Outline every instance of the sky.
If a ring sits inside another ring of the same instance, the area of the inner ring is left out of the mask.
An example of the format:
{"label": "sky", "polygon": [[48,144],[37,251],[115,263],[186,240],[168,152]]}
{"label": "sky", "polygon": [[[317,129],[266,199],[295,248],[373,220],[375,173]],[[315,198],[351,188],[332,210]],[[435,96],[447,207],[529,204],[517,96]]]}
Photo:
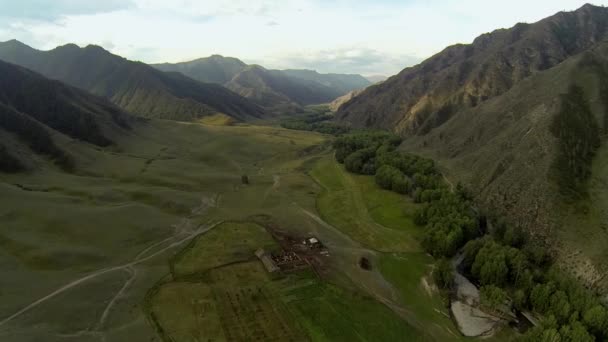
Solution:
{"label": "sky", "polygon": [[[124,57],[149,63],[186,61],[215,54],[240,58],[245,62],[275,69],[298,68],[314,69],[321,72],[356,73],[367,75],[393,75],[408,66],[413,65],[455,43],[471,43],[476,36],[496,29],[510,27],[519,22],[534,22],[563,10],[574,10],[584,5],[585,1],[565,0],[340,0],[59,0],[0,0],[0,41],[17,39],[35,48],[45,50],[69,43],[81,45],[95,44]],[[608,6],[608,1],[595,0],[592,4]]]}

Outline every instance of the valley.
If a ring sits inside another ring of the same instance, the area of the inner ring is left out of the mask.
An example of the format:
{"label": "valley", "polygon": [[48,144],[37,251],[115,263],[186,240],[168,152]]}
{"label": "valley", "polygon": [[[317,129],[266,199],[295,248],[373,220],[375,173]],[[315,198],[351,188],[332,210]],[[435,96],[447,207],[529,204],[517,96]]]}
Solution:
{"label": "valley", "polygon": [[[0,336],[13,341],[37,341],[43,336],[49,341],[157,340],[161,337],[181,341],[196,337],[232,341],[222,324],[250,324],[251,318],[236,322],[222,298],[259,288],[265,297],[262,309],[269,315],[276,310],[286,313],[277,327],[259,321],[263,334],[286,334],[295,340],[335,340],[339,335],[350,341],[361,334],[389,341],[404,335],[421,340],[455,338],[458,334],[436,294],[426,292],[420,283],[429,274],[431,262],[418,247],[417,230],[411,220],[412,204],[398,195],[378,189],[369,177],[348,175],[331,157],[330,136],[267,126],[238,125],[225,126],[154,121],[136,126],[130,134],[119,139],[117,148],[102,149],[79,143],[63,147],[85,163],[73,174],[64,173],[52,166],[28,174],[2,175],[2,239],[2,263],[7,275],[1,279]],[[308,270],[282,276],[267,275],[253,252],[260,247],[275,245],[267,227],[276,227],[295,236],[317,235],[331,254],[321,278]],[[186,317],[202,309],[193,300],[213,306],[214,312],[189,322]],[[372,261],[372,272],[361,269],[357,261],[364,255]],[[394,273],[401,266],[411,271],[405,279]],[[362,328],[352,330],[348,324],[358,320]],[[250,185],[241,184],[241,175],[248,175]],[[236,233],[227,232],[238,221]],[[385,273],[398,278],[388,282]],[[175,314],[185,320],[174,321]],[[421,319],[417,310],[426,312]]]}
{"label": "valley", "polygon": [[[265,339],[330,341],[337,340],[460,340],[459,334],[429,276],[434,262],[420,247],[421,229],[411,219],[418,204],[400,195],[378,188],[371,177],[348,174],[333,158],[330,136],[269,126],[242,125],[230,126],[154,121],[137,126],[118,142],[120,148],[100,149],[77,143],[67,148],[76,156],[90,161],[70,175],[51,167],[24,175],[2,175],[1,182],[5,195],[2,202],[2,263],[7,272],[0,285],[4,300],[1,307],[0,336],[13,341],[35,341],[44,336],[47,341],[106,341],[127,339],[137,341],[243,340],[238,328]],[[321,272],[312,269],[282,274],[268,274],[254,254],[258,248],[277,249],[277,243],[270,234],[277,229],[290,236],[316,236],[329,251]],[[362,256],[371,261],[371,270],[363,270],[359,264]],[[241,175],[248,175],[249,184],[242,184]],[[229,306],[238,297],[239,308]],[[250,295],[250,304],[241,302]],[[31,203],[26,209],[18,203]]]}

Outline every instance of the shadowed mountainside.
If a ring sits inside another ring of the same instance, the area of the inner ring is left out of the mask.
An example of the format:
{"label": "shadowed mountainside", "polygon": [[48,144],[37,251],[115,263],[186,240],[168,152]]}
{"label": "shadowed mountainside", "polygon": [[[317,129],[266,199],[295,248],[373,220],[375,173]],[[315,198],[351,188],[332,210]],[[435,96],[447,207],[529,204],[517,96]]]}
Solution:
{"label": "shadowed mountainside", "polygon": [[129,112],[143,117],[182,120],[194,120],[201,117],[218,113],[226,114],[238,120],[247,120],[264,116],[263,110],[252,102],[216,84],[201,83],[177,73],[165,73],[139,62],[134,62],[112,54],[100,47],[92,45],[82,48],[72,44],[59,47],[49,51],[39,51],[14,40],[0,44],[0,59],[17,64],[38,72],[49,78],[62,81],[108,99]]}
{"label": "shadowed mountainside", "polygon": [[54,136],[59,134],[78,140],[103,147],[112,144],[112,136],[130,129],[133,118],[114,105],[102,99],[56,81],[49,80],[36,73],[21,67],[0,61],[0,133],[0,169],[9,172],[20,171],[28,168],[31,154],[42,155],[52,158],[62,167],[69,170],[74,167],[72,159],[56,144]]}

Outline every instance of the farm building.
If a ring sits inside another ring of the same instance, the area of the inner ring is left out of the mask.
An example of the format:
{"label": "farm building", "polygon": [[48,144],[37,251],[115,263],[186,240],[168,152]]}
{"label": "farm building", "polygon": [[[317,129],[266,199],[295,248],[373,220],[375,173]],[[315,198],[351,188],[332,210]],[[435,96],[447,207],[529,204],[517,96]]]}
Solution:
{"label": "farm building", "polygon": [[263,264],[266,269],[269,273],[273,273],[278,271],[280,270],[279,268],[272,259],[269,253],[268,253],[263,249],[258,249],[255,253],[255,254],[260,260]]}
{"label": "farm building", "polygon": [[322,243],[315,237],[311,237],[304,240],[303,244],[307,246],[311,249],[319,249],[323,247]]}

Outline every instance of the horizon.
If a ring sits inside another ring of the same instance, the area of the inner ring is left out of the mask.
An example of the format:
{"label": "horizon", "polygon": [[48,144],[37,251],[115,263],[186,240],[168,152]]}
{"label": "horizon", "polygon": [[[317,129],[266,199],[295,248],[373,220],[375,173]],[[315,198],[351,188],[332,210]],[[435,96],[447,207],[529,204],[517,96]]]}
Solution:
{"label": "horizon", "polygon": [[[1,0],[6,8],[0,15],[0,41],[15,39],[38,50],[48,50],[71,43],[79,46],[96,45],[125,58],[150,64],[186,62],[215,55],[236,58],[248,64],[257,64],[269,69],[306,69],[326,73],[358,74],[368,77],[380,75],[388,77],[433,55],[454,44],[470,44],[477,36],[502,28],[509,28],[520,22],[532,23],[560,12],[576,10],[589,2],[571,0],[524,2],[529,10],[519,11],[521,0],[508,3],[493,4],[479,0],[454,1],[448,0],[375,1],[355,0],[356,6],[345,0],[322,2],[318,0],[297,0],[281,2],[264,0],[253,3],[240,0],[206,2],[203,6],[191,0],[180,0],[176,5],[160,0],[112,0],[101,3],[64,0],[39,0],[17,3]],[[329,35],[324,25],[314,23],[330,23],[332,31]],[[594,6],[606,5],[608,1],[594,1]]]}

